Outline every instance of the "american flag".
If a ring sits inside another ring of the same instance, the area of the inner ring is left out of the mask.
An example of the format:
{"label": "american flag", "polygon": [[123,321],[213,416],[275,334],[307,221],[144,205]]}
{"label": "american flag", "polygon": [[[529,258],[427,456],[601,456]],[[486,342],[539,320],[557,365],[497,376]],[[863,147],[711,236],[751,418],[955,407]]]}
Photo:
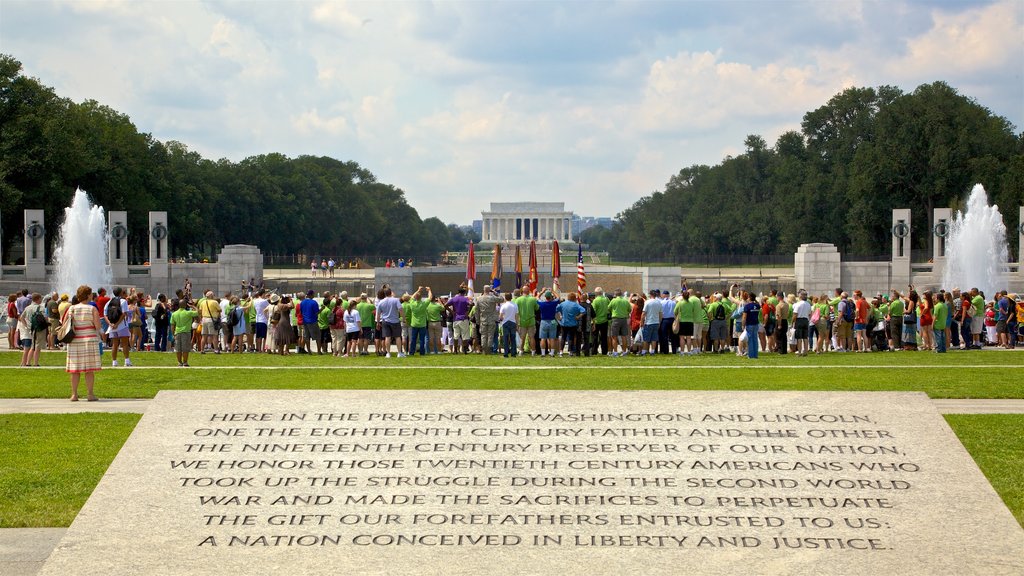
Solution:
{"label": "american flag", "polygon": [[578,245],[577,276],[578,293],[581,297],[584,292],[587,285],[586,278],[586,274],[584,269],[582,249],[582,245]]}

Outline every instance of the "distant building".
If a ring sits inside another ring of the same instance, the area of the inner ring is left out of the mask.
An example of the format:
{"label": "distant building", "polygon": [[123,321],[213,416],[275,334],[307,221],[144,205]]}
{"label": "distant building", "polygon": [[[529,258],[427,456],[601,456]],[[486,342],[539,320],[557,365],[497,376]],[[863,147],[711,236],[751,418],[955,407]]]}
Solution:
{"label": "distant building", "polygon": [[470,228],[475,232],[478,237],[482,237],[483,224],[483,220],[473,220]]}
{"label": "distant building", "polygon": [[495,202],[490,204],[490,210],[482,212],[481,243],[508,243],[527,242],[531,240],[544,241],[574,242],[573,212],[566,211],[563,202]]}

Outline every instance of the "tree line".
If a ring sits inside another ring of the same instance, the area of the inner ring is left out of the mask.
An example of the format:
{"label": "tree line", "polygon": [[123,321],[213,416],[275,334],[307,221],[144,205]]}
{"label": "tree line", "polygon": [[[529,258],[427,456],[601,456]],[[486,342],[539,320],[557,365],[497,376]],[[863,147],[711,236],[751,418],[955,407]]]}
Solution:
{"label": "tree line", "polygon": [[70,203],[77,186],[87,191],[96,205],[128,212],[129,252],[138,261],[148,250],[148,211],[167,211],[171,257],[212,257],[222,245],[238,243],[258,245],[264,253],[335,257],[400,257],[431,261],[447,250],[464,250],[470,238],[462,229],[433,218],[421,219],[399,188],[379,181],[370,171],[355,162],[315,156],[288,157],[274,152],[237,161],[207,159],[176,141],[162,142],[138,130],[127,116],[93,100],[77,103],[62,97],[36,79],[23,75],[21,62],[0,53],[0,210],[4,263],[19,258],[9,250],[23,232],[22,209],[45,209],[48,246],[53,247],[65,209]]}
{"label": "tree line", "polygon": [[889,254],[892,208],[911,208],[914,248],[930,255],[933,234],[932,209],[938,207],[961,208],[975,182],[983,184],[991,201],[1000,206],[1011,245],[1011,253],[1016,254],[1018,207],[1024,204],[1024,133],[1015,133],[1014,125],[943,82],[934,82],[906,94],[896,87],[849,88],[831,98],[825,105],[804,115],[800,131],[786,131],[770,148],[762,136],[750,135],[744,140],[745,152],[713,166],[695,165],[679,170],[664,187],[622,211],[611,229],[591,228],[582,234],[582,241],[593,249],[608,250],[614,258],[676,261],[705,260],[716,255],[766,255],[793,254],[801,243],[826,242],[836,244],[843,253],[867,256]]}

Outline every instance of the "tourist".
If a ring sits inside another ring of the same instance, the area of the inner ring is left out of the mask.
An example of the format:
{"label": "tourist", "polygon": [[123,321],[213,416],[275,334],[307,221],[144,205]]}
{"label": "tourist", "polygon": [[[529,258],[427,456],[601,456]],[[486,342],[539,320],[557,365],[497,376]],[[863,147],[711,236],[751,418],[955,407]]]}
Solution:
{"label": "tourist", "polygon": [[255,345],[255,350],[259,352],[264,352],[268,351],[267,343],[268,331],[268,320],[267,311],[270,305],[269,301],[264,290],[260,289],[253,300],[253,309],[255,312],[255,323],[254,327]]}
{"label": "tourist", "polygon": [[317,266],[315,259],[310,261],[311,278],[316,278]]}
{"label": "tourist", "polygon": [[621,289],[616,289],[613,294],[614,298],[609,301],[609,312],[610,316],[608,344],[611,356],[615,357],[619,355],[626,356],[631,345],[630,338],[630,316],[632,307]]}
{"label": "tourist", "polygon": [[954,288],[953,293],[946,292],[946,302],[949,313],[949,319],[947,323],[947,347],[955,349],[960,349],[961,345],[960,330],[961,306],[962,305],[961,292],[959,288]]}
{"label": "tourist", "polygon": [[112,367],[118,367],[117,357],[119,349],[123,354],[125,367],[133,366],[130,359],[130,345],[129,306],[122,288],[118,287],[113,289],[113,295],[109,300],[104,310],[104,316],[107,321],[108,327],[106,333],[111,347],[112,357]]}
{"label": "tourist", "polygon": [[658,331],[658,353],[663,354],[673,354],[677,352],[679,343],[679,336],[677,332],[673,330],[673,325],[675,321],[675,309],[677,302],[670,297],[670,292],[662,289],[659,301],[662,306],[662,311],[661,320]]}
{"label": "tourist", "polygon": [[132,351],[142,351],[142,330],[143,322],[140,310],[139,298],[137,294],[130,294],[127,299],[128,305],[129,340],[129,346]]}
{"label": "tourist", "polygon": [[253,304],[251,299],[240,300],[238,296],[232,296],[229,302],[229,310],[227,313],[228,323],[232,336],[228,350],[230,352],[243,352],[246,340],[248,320],[248,312],[252,308]]}
{"label": "tourist", "polygon": [[844,352],[851,351],[854,345],[853,330],[856,317],[856,306],[854,302],[850,300],[849,296],[845,291],[841,291],[839,296],[839,300],[836,304],[835,309],[835,318],[833,331],[834,341],[834,346],[837,351]]}
{"label": "tourist", "polygon": [[163,293],[157,293],[157,303],[154,305],[153,314],[155,334],[154,341],[154,350],[161,352],[167,352],[168,333],[170,326],[170,313],[168,309],[167,298]]}
{"label": "tourist", "polygon": [[934,323],[934,301],[932,291],[925,291],[921,296],[918,306],[918,320],[921,342],[920,348],[924,350],[935,350],[935,345],[933,329]]}
{"label": "tourist", "polygon": [[902,342],[904,351],[912,351],[917,350],[917,340],[918,304],[919,297],[916,291],[911,287],[903,301],[904,307],[902,334]]}
{"label": "tourist", "polygon": [[678,350],[681,355],[691,355],[695,349],[694,333],[696,324],[696,309],[700,304],[691,298],[690,290],[683,290],[680,298],[677,302],[673,302],[673,317],[678,320],[678,337],[679,343]]}
{"label": "tourist", "polygon": [[809,339],[810,317],[812,313],[812,307],[807,298],[807,293],[802,290],[799,293],[798,299],[793,305],[792,311],[794,320],[794,337],[797,343],[796,356],[807,356],[809,349]]}
{"label": "tourist", "polygon": [[427,308],[428,330],[428,350],[430,354],[440,354],[442,351],[442,342],[441,344],[443,321],[443,306],[438,295],[433,295],[430,300]]}
{"label": "tourist", "polygon": [[317,325],[319,332],[319,350],[324,351],[331,352],[331,348],[332,336],[330,328],[333,318],[333,310],[337,303],[330,292],[325,291],[322,296],[322,300],[320,310],[317,317]]}
{"label": "tourist", "polygon": [[541,340],[541,355],[554,356],[557,345],[557,318],[559,302],[551,291],[545,291],[542,300],[538,302],[538,306],[540,313],[540,322],[539,337]]}
{"label": "tourist", "polygon": [[64,321],[73,322],[74,338],[66,348],[66,370],[70,375],[71,394],[70,401],[75,402],[79,401],[78,390],[82,374],[84,374],[87,392],[87,401],[97,401],[98,399],[94,394],[94,385],[95,373],[101,370],[101,364],[99,344],[101,329],[100,315],[97,308],[87,304],[93,289],[83,284],[76,289],[75,298],[79,303],[69,307]]}
{"label": "tourist", "polygon": [[693,291],[693,296],[697,299],[694,332],[694,354],[700,354],[707,344],[710,324],[710,320],[707,312],[706,303],[701,291]]}
{"label": "tourist", "polygon": [[494,292],[492,286],[485,286],[483,294],[477,297],[475,304],[479,315],[479,322],[480,344],[484,355],[491,354],[496,352],[498,343],[496,339],[496,335],[498,324],[499,311],[498,310],[501,300]]}
{"label": "tourist", "polygon": [[812,305],[811,315],[809,319],[810,332],[809,337],[814,340],[813,345],[814,351],[817,355],[826,352],[826,345],[829,340],[828,331],[828,319],[829,309],[827,295],[822,294],[813,298]]}
{"label": "tourist", "polygon": [[856,352],[870,352],[871,346],[867,334],[868,324],[870,317],[870,307],[861,290],[854,290],[854,320],[853,329],[855,337]]}
{"label": "tourist", "polygon": [[635,354],[639,354],[642,347],[644,347],[644,342],[642,328],[642,319],[643,309],[646,299],[642,292],[638,294],[631,294],[629,300],[631,307],[629,319],[630,332],[632,336],[632,344],[631,351]]}
{"label": "tourist", "polygon": [[426,286],[426,299],[423,298],[424,287],[420,286],[414,293],[409,304],[409,311],[410,317],[409,321],[411,329],[411,341],[409,355],[414,355],[418,349],[421,356],[426,355],[427,335],[427,309],[433,295],[430,288]]}
{"label": "tourist", "polygon": [[42,295],[34,292],[29,299],[29,303],[22,311],[19,317],[19,330],[21,345],[23,351],[21,363],[21,367],[34,366],[39,366],[39,358],[41,349],[47,345],[49,324],[46,309],[42,302]]}
{"label": "tourist", "polygon": [[364,355],[368,354],[369,343],[374,340],[375,315],[376,311],[374,304],[370,303],[366,293],[361,293],[359,300],[356,307],[361,316],[361,332],[359,346],[359,351],[360,355]]}
{"label": "tourist", "polygon": [[[578,304],[576,292],[569,292],[565,300],[558,304],[556,310],[556,319],[562,330],[564,344],[568,346],[569,356],[577,356],[580,348],[578,338],[578,332],[577,328],[580,320],[585,312],[584,308]],[[655,341],[651,347],[653,351],[656,346],[657,324],[654,324],[652,334]],[[564,355],[560,344],[558,356]],[[660,303],[658,309],[660,314]]]}
{"label": "tourist", "polygon": [[903,316],[905,308],[903,300],[898,290],[893,289],[886,316],[886,327],[888,334],[889,349],[892,351],[898,351],[902,349],[903,322]]}
{"label": "tourist", "polygon": [[583,292],[578,294],[577,302],[583,310],[580,316],[577,329],[577,354],[588,357],[591,355],[591,337],[593,329],[592,321],[594,312],[590,302],[590,294]]}
{"label": "tourist", "polygon": [[730,310],[726,304],[721,293],[716,293],[709,296],[710,302],[707,307],[707,314],[709,318],[709,332],[710,348],[711,352],[716,354],[725,352],[727,348],[728,328],[728,323],[727,319],[730,314]]}
{"label": "tourist", "polygon": [[330,278],[334,278],[334,273],[336,265],[336,262],[332,256],[328,261],[328,268],[329,276]]}
{"label": "tourist", "polygon": [[193,345],[192,340],[193,326],[199,319],[199,315],[195,309],[182,300],[172,299],[172,306],[175,310],[170,315],[168,324],[173,335],[175,355],[179,367],[189,367],[188,360]]}
{"label": "tourist", "polygon": [[[641,348],[640,355],[656,354],[658,345],[658,331],[661,324],[663,305],[659,298],[660,292],[656,289],[650,291],[650,297],[644,304],[641,310],[641,315],[640,322],[642,327],[643,341]],[[692,347],[692,335],[693,323],[691,316],[689,345]],[[686,346],[687,339],[684,336],[684,349]],[[681,318],[680,329],[682,332],[682,323],[683,319]]]}
{"label": "tourist", "polygon": [[499,316],[498,320],[503,338],[503,357],[516,357],[518,348],[516,340],[518,332],[517,327],[519,316],[518,307],[513,300],[513,293],[507,291],[504,295],[504,300],[499,309]]}
{"label": "tourist", "polygon": [[[997,339],[996,344],[1000,347],[1009,349],[1009,321],[1011,313],[1011,302],[1005,289],[1001,292],[997,292],[995,296],[995,309],[996,331]],[[33,296],[33,302],[35,301]]]}
{"label": "tourist", "polygon": [[338,308],[344,308],[343,314],[346,346],[343,351],[342,357],[354,357],[358,356],[361,330],[361,317],[357,309],[357,300],[351,300],[343,299]]}
{"label": "tourist", "polygon": [[45,307],[47,312],[48,327],[47,342],[47,350],[57,349],[59,347],[56,338],[57,329],[59,328],[61,316],[59,310],[60,300],[60,296],[58,292],[52,292],[45,303]]}
{"label": "tourist", "polygon": [[345,316],[348,306],[348,299],[340,296],[335,298],[333,308],[331,311],[330,334],[332,341],[332,349],[334,357],[347,356],[347,334],[345,322]]}
{"label": "tourist", "polygon": [[295,339],[290,317],[294,307],[290,298],[286,296],[282,298],[274,293],[269,300],[271,306],[268,310],[270,315],[270,329],[273,333],[273,352],[285,356],[290,354],[290,348]]}
{"label": "tourist", "polygon": [[[596,287],[594,293],[594,298],[590,301],[594,312],[594,341],[592,347],[592,353],[595,355],[610,355],[611,351],[609,344],[609,306],[610,300],[605,294],[602,287]],[[675,341],[678,349],[678,335],[675,335]]]}
{"label": "tourist", "polygon": [[319,345],[320,332],[318,326],[318,318],[320,307],[314,297],[316,292],[311,289],[305,294],[305,298],[301,298],[301,293],[297,313],[297,319],[301,314],[299,345],[299,353],[312,354],[311,342],[317,342],[318,346],[318,354],[322,355],[324,351]]}
{"label": "tourist", "polygon": [[958,318],[961,336],[961,349],[968,350],[973,348],[973,325],[974,307],[971,298],[970,291],[961,294],[961,302],[959,307]]}
{"label": "tourist", "polygon": [[[402,334],[402,321],[405,315],[401,300],[395,296],[391,288],[383,290],[383,297],[377,302],[376,309],[377,319],[381,326],[384,354],[387,358],[391,358],[391,347],[393,343],[396,347],[398,358],[406,357],[404,350]],[[428,323],[429,321],[429,309],[430,301],[427,305]]]}
{"label": "tourist", "polygon": [[462,284],[458,290],[457,294],[450,299],[446,305],[450,312],[452,317],[453,332],[452,345],[452,352],[457,353],[468,353],[472,337],[469,317],[469,313],[472,306],[472,302],[467,295],[468,289]]}
{"label": "tourist", "polygon": [[795,297],[792,293],[783,298],[779,298],[775,308],[776,320],[776,326],[774,334],[774,347],[776,352],[780,354],[786,354],[789,346],[788,341],[789,337],[790,317],[793,303],[795,303]]}
{"label": "tourist", "polygon": [[220,354],[220,350],[217,342],[219,334],[221,330],[221,306],[215,297],[213,291],[207,291],[204,298],[196,304],[200,317],[200,323],[202,338],[200,345],[200,353],[205,354],[207,349],[213,350],[216,354]]}
{"label": "tourist", "polygon": [[20,347],[20,342],[16,341],[16,337],[18,330],[19,315],[16,304],[17,294],[9,294],[6,308],[7,324],[7,331],[8,347],[10,351]]}
{"label": "tourist", "polygon": [[948,310],[945,303],[944,294],[941,292],[932,296],[933,300],[932,312],[934,316],[933,327],[933,333],[934,351],[937,353],[946,353],[946,338],[947,328]]}
{"label": "tourist", "polygon": [[743,295],[745,303],[742,309],[742,324],[744,327],[744,331],[747,349],[747,357],[750,359],[758,359],[758,335],[761,327],[760,324],[761,306],[757,302],[755,294],[744,292]]}

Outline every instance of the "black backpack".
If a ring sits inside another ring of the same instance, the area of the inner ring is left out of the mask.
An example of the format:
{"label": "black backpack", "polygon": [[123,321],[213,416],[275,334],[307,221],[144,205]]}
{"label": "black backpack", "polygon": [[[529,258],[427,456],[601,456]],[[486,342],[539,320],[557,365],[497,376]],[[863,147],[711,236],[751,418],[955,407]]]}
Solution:
{"label": "black backpack", "polygon": [[154,309],[153,314],[154,321],[158,322],[163,320],[167,317],[167,312],[166,308],[162,303],[158,303]]}
{"label": "black backpack", "polygon": [[844,322],[851,323],[855,322],[854,321],[855,306],[852,300],[847,299],[847,300],[841,302],[844,306],[842,317]]}
{"label": "black backpack", "polygon": [[713,318],[715,320],[726,320],[726,311],[724,303],[719,302],[714,313]]}
{"label": "black backpack", "polygon": [[121,299],[117,297],[112,297],[108,303],[105,312],[106,317],[109,323],[112,325],[119,323],[123,316],[123,312],[121,308]]}
{"label": "black backpack", "polygon": [[239,322],[240,318],[238,312],[242,310],[240,306],[236,306],[227,317],[227,326],[231,328],[235,327]]}
{"label": "black backpack", "polygon": [[37,306],[30,318],[30,327],[33,332],[40,332],[48,329],[49,325],[48,319],[43,313],[41,306]]}

